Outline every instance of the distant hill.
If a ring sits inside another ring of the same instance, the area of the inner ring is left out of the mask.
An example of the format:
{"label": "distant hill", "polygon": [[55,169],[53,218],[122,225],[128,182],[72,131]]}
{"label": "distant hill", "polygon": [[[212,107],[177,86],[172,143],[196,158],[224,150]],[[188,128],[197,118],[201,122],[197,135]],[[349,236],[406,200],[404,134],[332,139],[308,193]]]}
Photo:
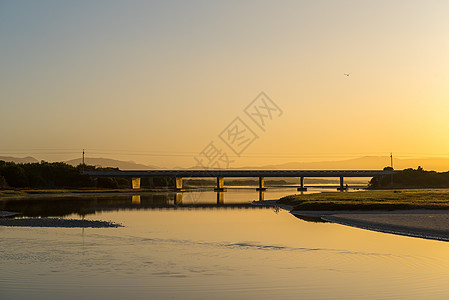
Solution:
{"label": "distant hill", "polygon": [[[302,170],[313,169],[319,170],[322,169],[339,169],[343,170],[358,169],[362,170],[365,169],[382,169],[387,166],[390,166],[390,156],[367,156],[365,157],[335,161],[307,162],[295,162],[272,165],[266,165],[258,167],[252,167],[238,168],[241,169],[304,169]],[[423,158],[407,159],[393,158],[393,165],[394,169],[399,170],[410,168],[416,169],[419,165],[425,170],[432,170],[442,172],[449,170],[449,158]]]}
{"label": "distant hill", "polygon": [[[364,170],[373,169],[382,169],[387,166],[390,166],[390,156],[366,156],[358,158],[334,161],[306,162],[291,162],[287,163],[258,166],[250,166],[235,168],[238,169],[297,169],[301,170],[339,169],[343,170],[356,169]],[[432,170],[440,172],[449,171],[449,158],[418,158],[408,159],[394,158],[393,165],[396,170],[411,168],[416,169],[419,165],[425,170]],[[130,161],[126,161],[104,158],[85,158],[86,164],[107,167],[117,167],[122,170],[140,170],[163,169],[157,166],[140,164]],[[37,163],[39,161],[33,157],[28,156],[23,158],[7,156],[0,156],[0,160],[18,163]],[[75,166],[81,164],[81,158],[64,161],[71,165]],[[185,169],[179,167],[173,169]]]}
{"label": "distant hill", "polygon": [[6,156],[0,156],[0,160],[7,161],[5,162],[23,163],[34,163],[38,162],[38,160],[34,158],[29,156],[27,157],[21,158]]}
{"label": "distant hill", "polygon": [[[121,170],[142,170],[161,169],[157,166],[138,164],[132,161],[123,161],[105,158],[85,158],[85,164],[90,165],[105,167],[112,167],[116,168],[117,167]],[[76,166],[82,163],[82,158],[77,158],[79,159],[74,159],[66,161],[65,162],[70,165]]]}

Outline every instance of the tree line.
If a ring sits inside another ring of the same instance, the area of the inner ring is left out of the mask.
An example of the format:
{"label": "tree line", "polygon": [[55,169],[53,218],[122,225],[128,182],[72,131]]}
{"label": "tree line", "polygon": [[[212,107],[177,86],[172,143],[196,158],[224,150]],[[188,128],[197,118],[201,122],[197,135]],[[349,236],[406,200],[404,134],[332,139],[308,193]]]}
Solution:
{"label": "tree line", "polygon": [[[416,170],[411,168],[396,172],[394,175],[388,175],[376,176],[372,178],[369,182],[369,188],[375,189],[390,188],[449,188],[449,172],[425,171],[420,165]],[[389,166],[383,170],[392,170]]]}
{"label": "tree line", "polygon": [[[21,163],[7,162],[0,160],[0,189],[17,188],[53,189],[64,188],[98,188],[123,189],[131,187],[131,178],[108,177],[94,178],[88,175],[83,174],[83,170],[96,170],[100,171],[111,170],[118,170],[118,168],[105,168],[81,164],[77,166],[73,166],[63,162],[55,162],[51,163],[44,161],[37,163]],[[153,180],[143,179],[141,183],[141,187],[160,187],[173,185],[173,179],[169,178],[156,178]]]}

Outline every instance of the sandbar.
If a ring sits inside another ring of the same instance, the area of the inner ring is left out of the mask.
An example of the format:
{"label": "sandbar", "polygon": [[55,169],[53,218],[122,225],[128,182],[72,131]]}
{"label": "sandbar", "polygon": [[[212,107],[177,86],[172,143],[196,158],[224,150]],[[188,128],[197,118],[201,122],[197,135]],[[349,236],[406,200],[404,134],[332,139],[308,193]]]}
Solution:
{"label": "sandbar", "polygon": [[325,221],[331,222],[354,227],[376,231],[407,236],[445,241],[449,241],[449,210],[407,210],[385,211],[361,211],[363,212],[354,211],[291,211],[291,213],[297,216],[312,217],[318,217]]}
{"label": "sandbar", "polygon": [[102,228],[119,227],[123,227],[122,225],[115,223],[105,221],[85,220],[72,219],[52,218],[18,218],[14,219],[10,218],[0,218],[0,226],[19,227],[46,227],[69,228]]}

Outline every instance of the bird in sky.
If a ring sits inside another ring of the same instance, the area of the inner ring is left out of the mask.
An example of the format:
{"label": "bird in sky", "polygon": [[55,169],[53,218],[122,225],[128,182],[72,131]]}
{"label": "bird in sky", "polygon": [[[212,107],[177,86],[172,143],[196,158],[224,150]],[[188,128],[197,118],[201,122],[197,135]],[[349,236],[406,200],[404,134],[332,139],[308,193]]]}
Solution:
{"label": "bird in sky", "polygon": [[349,77],[350,75],[350,73],[344,73],[344,75]]}

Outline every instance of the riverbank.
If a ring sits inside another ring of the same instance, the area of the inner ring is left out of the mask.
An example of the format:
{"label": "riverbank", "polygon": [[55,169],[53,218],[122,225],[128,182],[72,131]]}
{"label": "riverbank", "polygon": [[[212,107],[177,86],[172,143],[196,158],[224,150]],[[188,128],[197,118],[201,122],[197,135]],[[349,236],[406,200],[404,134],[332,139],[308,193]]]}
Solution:
{"label": "riverbank", "polygon": [[[31,199],[37,199],[35,200],[60,198],[68,200],[83,197],[93,196],[98,197],[107,197],[113,195],[123,195],[123,196],[136,194],[134,190],[128,189],[41,189],[8,189],[6,190],[0,190],[0,201]],[[0,226],[13,227],[45,227],[68,228],[113,228],[122,227],[121,224],[105,221],[78,219],[50,218],[46,217],[38,218],[23,218],[19,212],[4,211],[0,210]],[[149,192],[147,189],[140,192]]]}
{"label": "riverbank", "polygon": [[449,210],[399,210],[395,211],[368,211],[362,212],[344,211],[336,213],[335,211],[317,211],[313,212],[307,211],[291,211],[291,213],[301,219],[318,219],[325,221],[358,228],[387,233],[429,239],[445,241],[449,241]]}
{"label": "riverbank", "polygon": [[416,190],[368,191],[345,193],[339,192],[286,196],[276,202],[281,207],[289,209],[291,213],[299,218],[321,220],[364,229],[421,238],[449,241],[449,189],[422,189]]}
{"label": "riverbank", "polygon": [[383,210],[381,211],[396,210],[427,209],[437,210],[440,209],[449,209],[449,189],[405,189],[403,190],[377,190],[346,192],[332,192],[286,196],[278,200],[279,204],[292,206],[293,210],[310,211],[362,211]]}

